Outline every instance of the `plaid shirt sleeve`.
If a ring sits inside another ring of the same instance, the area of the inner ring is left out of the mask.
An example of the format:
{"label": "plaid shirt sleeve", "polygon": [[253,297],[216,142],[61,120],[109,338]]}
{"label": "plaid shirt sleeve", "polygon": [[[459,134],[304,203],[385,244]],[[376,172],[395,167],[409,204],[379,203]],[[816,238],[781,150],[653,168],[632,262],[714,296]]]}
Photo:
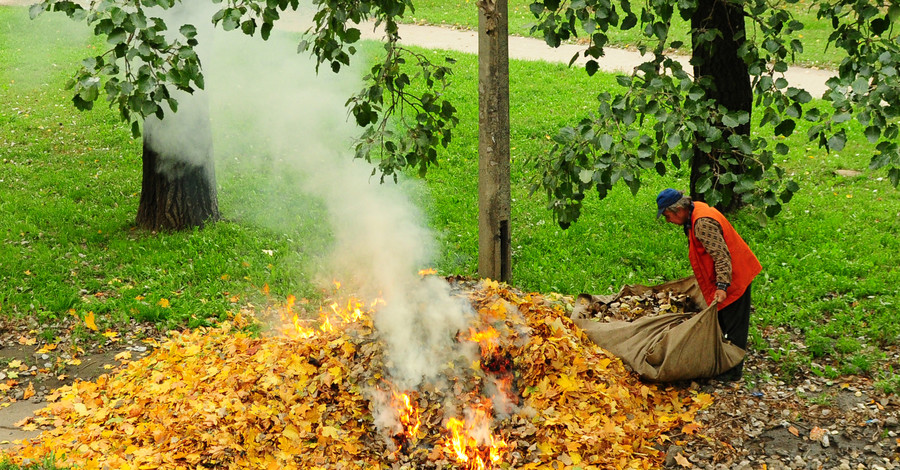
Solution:
{"label": "plaid shirt sleeve", "polygon": [[694,224],[694,233],[698,241],[702,244],[713,260],[716,273],[716,282],[730,284],[732,279],[732,260],[719,223],[711,218],[703,217],[697,219]]}

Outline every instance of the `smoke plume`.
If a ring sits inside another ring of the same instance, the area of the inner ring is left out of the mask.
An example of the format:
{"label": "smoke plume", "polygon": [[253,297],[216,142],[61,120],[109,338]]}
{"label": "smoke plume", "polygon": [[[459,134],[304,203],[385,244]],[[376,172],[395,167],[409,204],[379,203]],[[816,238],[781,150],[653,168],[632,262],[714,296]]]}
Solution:
{"label": "smoke plume", "polygon": [[[381,296],[387,305],[378,312],[374,324],[386,342],[389,372],[399,387],[411,388],[436,378],[449,353],[455,355],[454,334],[465,326],[471,307],[451,295],[447,283],[440,278],[421,278],[416,272],[429,266],[435,252],[434,236],[425,224],[423,215],[410,200],[409,191],[421,191],[414,181],[381,184],[368,162],[352,158],[352,141],[359,131],[348,119],[345,101],[362,87],[359,71],[350,69],[334,75],[326,65],[317,76],[312,58],[296,53],[297,35],[276,31],[268,41],[201,27],[212,15],[207,10],[194,23],[198,30],[212,122],[218,179],[224,182],[218,193],[236,204],[232,206],[223,205],[224,212],[235,211],[258,223],[280,225],[312,217],[327,223],[329,239],[315,271],[325,283],[337,279],[359,291],[365,297]],[[176,122],[177,131],[169,134],[187,159],[192,154],[183,152],[194,130],[189,119]],[[203,106],[203,99],[180,101],[177,115],[192,113],[192,106]],[[170,31],[179,28],[174,18],[197,18],[192,11],[167,19]],[[248,204],[252,211],[239,205],[256,197],[273,198]],[[254,194],[236,198],[233,193],[252,189]],[[352,59],[358,64],[366,61],[359,54]]]}

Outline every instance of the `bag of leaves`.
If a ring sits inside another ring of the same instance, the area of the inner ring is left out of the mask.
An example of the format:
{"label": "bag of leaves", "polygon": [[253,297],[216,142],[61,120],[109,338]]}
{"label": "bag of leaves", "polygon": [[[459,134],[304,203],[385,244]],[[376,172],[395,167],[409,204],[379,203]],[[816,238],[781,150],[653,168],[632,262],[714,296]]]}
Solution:
{"label": "bag of leaves", "polygon": [[584,294],[578,295],[571,317],[593,342],[620,358],[646,381],[665,382],[713,377],[737,365],[744,357],[745,351],[724,339],[717,320],[717,308],[706,304],[695,278],[691,277],[653,286],[625,285],[617,295],[599,296]]}

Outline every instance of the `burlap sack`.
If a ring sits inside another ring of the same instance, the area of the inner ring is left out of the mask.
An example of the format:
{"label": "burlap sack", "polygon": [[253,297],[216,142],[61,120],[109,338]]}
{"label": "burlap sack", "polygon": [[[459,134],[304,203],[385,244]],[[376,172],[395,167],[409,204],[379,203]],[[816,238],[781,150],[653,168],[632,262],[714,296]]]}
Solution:
{"label": "burlap sack", "polygon": [[[586,332],[587,336],[595,343],[619,357],[646,381],[663,382],[713,377],[737,365],[744,357],[745,351],[725,340],[718,324],[716,305],[707,306],[695,278],[690,277],[651,287],[636,285],[625,286],[615,296],[592,296],[584,294],[579,296],[572,314],[573,321]],[[649,290],[658,291],[667,289],[688,294],[702,309],[699,313],[669,314],[639,318],[633,321],[602,322],[590,319],[586,314],[597,307],[597,302],[610,303],[624,295],[641,294]]]}

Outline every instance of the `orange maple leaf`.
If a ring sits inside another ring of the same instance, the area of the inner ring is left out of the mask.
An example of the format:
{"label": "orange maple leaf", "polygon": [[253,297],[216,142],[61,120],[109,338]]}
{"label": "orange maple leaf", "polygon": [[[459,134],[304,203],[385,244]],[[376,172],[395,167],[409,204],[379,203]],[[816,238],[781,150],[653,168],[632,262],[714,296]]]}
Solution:
{"label": "orange maple leaf", "polygon": [[694,422],[690,422],[692,423],[686,424],[682,429],[682,433],[690,435],[694,435],[700,427],[699,423]]}
{"label": "orange maple leaf", "polygon": [[84,321],[85,325],[90,329],[94,331],[98,331],[98,328],[95,322],[95,316],[94,312],[90,311],[89,311],[87,315],[85,316]]}

